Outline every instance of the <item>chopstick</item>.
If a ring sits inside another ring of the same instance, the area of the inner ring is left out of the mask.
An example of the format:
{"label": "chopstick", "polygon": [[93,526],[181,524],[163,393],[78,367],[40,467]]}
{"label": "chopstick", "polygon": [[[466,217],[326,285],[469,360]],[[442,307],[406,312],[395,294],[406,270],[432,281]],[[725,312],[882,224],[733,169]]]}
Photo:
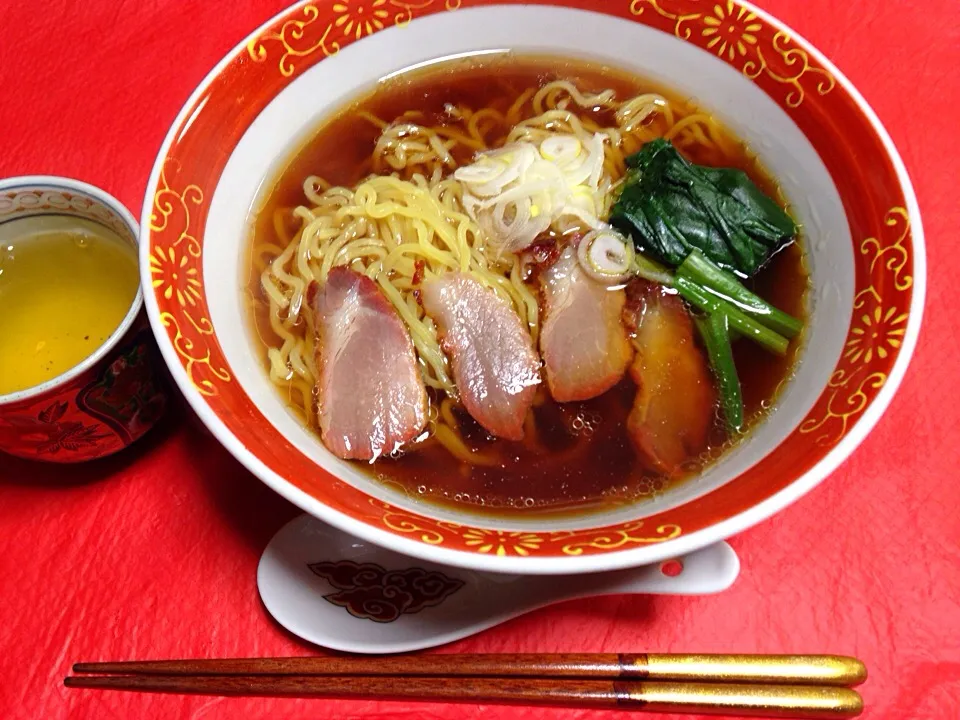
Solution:
{"label": "chopstick", "polygon": [[68,677],[63,681],[67,687],[234,696],[241,695],[303,697],[327,697],[536,705],[787,718],[850,718],[862,712],[862,697],[849,687],[866,679],[866,668],[855,658],[826,655],[534,654],[441,655],[368,657],[242,658],[79,663],[72,668],[78,673],[101,673]]}
{"label": "chopstick", "polygon": [[715,682],[765,683],[850,687],[866,680],[866,669],[862,662],[852,657],[829,655],[612,654],[434,654],[421,656],[248,658],[77,663],[72,667],[75,673],[220,676],[225,675],[318,675],[520,677]]}
{"label": "chopstick", "polygon": [[462,678],[342,676],[74,676],[64,679],[68,687],[234,696],[324,697],[533,705],[633,710],[643,712],[705,713],[744,716],[792,718],[852,718],[862,712],[862,700],[855,690],[840,687],[755,684],[724,684],[529,678]]}

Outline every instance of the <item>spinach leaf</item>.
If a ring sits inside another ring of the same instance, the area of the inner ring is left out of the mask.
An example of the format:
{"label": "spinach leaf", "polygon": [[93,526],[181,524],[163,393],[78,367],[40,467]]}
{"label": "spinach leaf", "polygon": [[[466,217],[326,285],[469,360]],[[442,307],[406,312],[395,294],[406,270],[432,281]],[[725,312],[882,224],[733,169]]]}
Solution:
{"label": "spinach leaf", "polygon": [[752,276],[780,249],[791,242],[797,230],[796,224],[774,201],[762,193],[746,174],[739,170],[698,166],[684,159],[668,140],[658,139],[648,143],[638,152],[627,158],[628,172],[619,198],[613,208],[609,222],[632,237],[639,252],[648,254],[668,265],[676,267],[696,248],[716,265],[746,277]]}

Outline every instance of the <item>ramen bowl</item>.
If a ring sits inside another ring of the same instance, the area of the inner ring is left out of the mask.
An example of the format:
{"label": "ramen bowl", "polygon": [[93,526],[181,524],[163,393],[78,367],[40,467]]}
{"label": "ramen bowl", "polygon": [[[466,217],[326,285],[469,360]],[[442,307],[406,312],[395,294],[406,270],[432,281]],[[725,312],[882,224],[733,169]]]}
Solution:
{"label": "ramen bowl", "polygon": [[[901,160],[878,119],[849,81],[813,47],[777,20],[745,3],[712,4],[694,0],[640,1],[559,0],[538,5],[480,0],[381,0],[371,3],[310,2],[291,7],[253,33],[211,72],[185,106],[166,137],[148,185],[142,222],[141,264],[148,314],[171,373],[203,422],[236,458],[274,490],[312,515],[365,540],[426,560],[482,570],[532,574],[590,572],[657,562],[721,540],[785,508],[829,475],[860,443],[887,407],[906,369],[919,330],[925,283],[924,244],[916,200]],[[696,101],[748,143],[782,187],[803,227],[812,285],[803,345],[795,370],[767,416],[746,438],[697,477],[644,502],[590,514],[499,518],[426,502],[373,479],[361,466],[336,459],[292,414],[268,379],[244,309],[244,245],[262,183],[276,173],[328,115],[384,77],[443,58],[505,51],[583,58],[638,74]]]}
{"label": "ramen bowl", "polygon": [[[162,369],[143,309],[142,292],[138,287],[134,296],[118,308],[121,321],[87,356],[44,382],[0,395],[0,451],[29,459],[63,463],[81,462],[110,455],[129,446],[155,425],[165,409],[166,397],[161,375]],[[105,230],[136,253],[139,226],[131,214],[119,201],[100,189],[73,179],[47,176],[30,176],[0,180],[0,244],[12,252],[14,238],[37,237],[50,232],[88,232],[91,226]],[[5,299],[1,313],[16,313],[18,309]],[[67,262],[63,257],[43,257],[51,265]],[[98,305],[98,314],[107,311]]]}

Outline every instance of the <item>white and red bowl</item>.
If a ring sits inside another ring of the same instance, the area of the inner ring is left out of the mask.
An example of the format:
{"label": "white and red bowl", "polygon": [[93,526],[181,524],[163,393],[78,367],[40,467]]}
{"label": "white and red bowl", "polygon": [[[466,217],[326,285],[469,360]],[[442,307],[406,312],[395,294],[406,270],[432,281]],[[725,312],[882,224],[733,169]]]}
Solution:
{"label": "white and red bowl", "polygon": [[[317,0],[296,5],[255,31],[208,75],[178,116],[163,145],[149,181],[142,220],[141,263],[147,310],[164,356],[180,388],[209,430],[251,471],[294,504],[349,533],[406,554],[441,563],[509,573],[577,573],[652,563],[715,542],[774,514],[814,487],[855,449],[883,413],[904,374],[918,335],[925,287],[924,245],[917,203],[903,164],[883,127],[856,89],[817,50],[775,19],[744,2],[691,0],[562,0],[534,4],[472,0]],[[387,74],[452,55],[501,50],[581,56],[624,68],[677,89],[714,113],[750,144],[781,183],[803,227],[814,287],[810,295],[810,319],[798,368],[763,425],[700,477],[643,504],[578,518],[504,521],[434,506],[378,483],[351,464],[338,460],[290,414],[264,373],[241,298],[251,208],[261,186],[331,111]]]}

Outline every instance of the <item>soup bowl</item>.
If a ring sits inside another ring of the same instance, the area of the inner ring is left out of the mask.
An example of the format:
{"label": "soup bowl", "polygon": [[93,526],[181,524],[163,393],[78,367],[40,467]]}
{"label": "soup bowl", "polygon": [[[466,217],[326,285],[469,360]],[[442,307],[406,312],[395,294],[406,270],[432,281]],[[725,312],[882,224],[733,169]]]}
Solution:
{"label": "soup bowl", "polygon": [[[81,362],[40,384],[0,396],[0,451],[28,459],[62,463],[87,461],[110,455],[126,448],[152,428],[161,417],[167,401],[160,360],[144,314],[142,289],[138,289],[117,328]],[[138,226],[133,216],[121,203],[101,189],[73,179],[49,176],[27,176],[0,180],[0,244],[24,233],[31,234],[41,229],[77,230],[82,222],[103,226],[132,248],[137,249]],[[17,313],[8,303],[0,305],[0,313]],[[50,263],[58,263],[58,257],[49,257]]]}
{"label": "soup bowl", "polygon": [[[141,267],[148,314],[173,377],[204,423],[237,459],[269,486],[307,512],[358,537],[430,561],[485,570],[529,574],[589,572],[656,562],[726,538],[784,508],[820,482],[856,448],[884,411],[903,376],[918,334],[925,286],[924,247],[916,199],[900,158],[873,111],[839,71],[791,29],[745,2],[717,4],[696,0],[556,0],[535,5],[484,0],[382,0],[346,3],[320,0],[293,6],[251,34],[208,75],[174,122],[153,169],[144,205]],[[746,141],[780,183],[805,231],[805,246],[812,282],[807,326],[797,367],[762,424],[702,474],[647,501],[592,514],[499,518],[431,504],[373,479],[359,466],[336,459],[290,412],[268,379],[244,308],[244,249],[259,192],[328,115],[384,77],[443,58],[506,51],[579,57],[634,72],[696,101]]]}

